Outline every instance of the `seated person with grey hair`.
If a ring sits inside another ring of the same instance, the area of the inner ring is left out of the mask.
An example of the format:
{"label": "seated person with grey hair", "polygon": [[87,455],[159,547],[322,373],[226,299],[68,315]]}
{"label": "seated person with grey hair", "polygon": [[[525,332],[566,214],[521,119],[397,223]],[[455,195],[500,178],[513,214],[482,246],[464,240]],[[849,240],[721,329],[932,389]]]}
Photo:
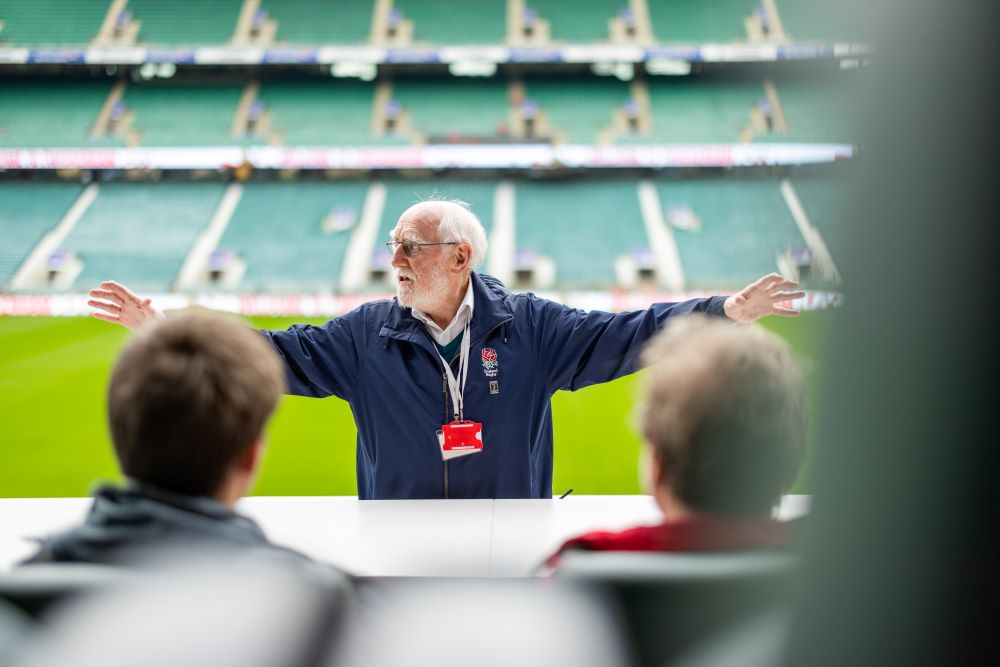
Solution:
{"label": "seated person with grey hair", "polygon": [[104,485],[96,491],[93,505],[83,524],[43,540],[40,550],[24,564],[62,562],[117,564],[151,554],[161,546],[279,550],[306,560],[294,552],[272,545],[255,522],[234,512],[235,505],[254,482],[263,447],[264,428],[286,386],[283,366],[267,342],[241,322],[230,317],[202,312],[190,312],[142,326],[122,351],[112,372],[107,394],[110,432],[118,462],[127,481],[123,487]]}
{"label": "seated person with grey hair", "polygon": [[788,525],[772,516],[782,494],[793,484],[803,459],[804,435],[803,385],[801,371],[787,343],[756,325],[740,326],[693,314],[671,323],[646,348],[642,358],[649,368],[640,420],[647,451],[654,499],[664,515],[662,524],[637,527],[618,532],[593,531],[568,540],[545,563],[554,567],[568,550],[660,552],[710,552],[782,547],[789,539]]}

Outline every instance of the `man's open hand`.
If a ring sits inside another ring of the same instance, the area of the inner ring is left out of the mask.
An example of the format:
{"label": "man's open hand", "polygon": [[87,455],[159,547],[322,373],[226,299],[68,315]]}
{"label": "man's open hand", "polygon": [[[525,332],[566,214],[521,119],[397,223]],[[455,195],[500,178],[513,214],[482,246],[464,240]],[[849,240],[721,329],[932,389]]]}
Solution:
{"label": "man's open hand", "polygon": [[798,287],[798,283],[784,278],[775,272],[762,277],[739,292],[727,298],[724,304],[724,313],[731,319],[739,323],[749,323],[768,315],[777,315],[787,317],[797,317],[801,312],[784,305],[779,305],[804,296],[804,291],[791,291]]}
{"label": "man's open hand", "polygon": [[89,295],[88,305],[96,309],[91,315],[98,319],[118,324],[132,330],[151,319],[164,317],[163,313],[152,307],[150,298],[141,298],[126,287],[114,281],[106,281],[101,283],[99,288],[90,290]]}

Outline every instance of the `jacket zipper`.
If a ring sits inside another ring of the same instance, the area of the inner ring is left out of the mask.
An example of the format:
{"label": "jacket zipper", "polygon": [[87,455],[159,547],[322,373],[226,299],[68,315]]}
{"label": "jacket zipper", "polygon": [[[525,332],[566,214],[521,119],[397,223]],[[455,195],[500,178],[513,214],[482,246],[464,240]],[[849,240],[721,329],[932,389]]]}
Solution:
{"label": "jacket zipper", "polygon": [[[449,395],[447,377],[447,372],[443,370],[442,375],[443,411],[444,419],[442,424],[446,424],[450,422],[448,415],[449,401]],[[470,343],[470,347],[478,344],[499,328],[509,323],[514,318],[508,318],[495,326],[486,332],[474,341]],[[443,461],[443,476],[444,498],[449,499],[449,486],[448,461]],[[505,336],[504,342],[507,341]]]}
{"label": "jacket zipper", "polygon": [[[449,423],[448,416],[448,384],[446,371],[443,371],[442,376],[442,385],[444,416],[443,424]],[[443,474],[444,498],[449,499],[448,461],[446,459],[443,463]]]}

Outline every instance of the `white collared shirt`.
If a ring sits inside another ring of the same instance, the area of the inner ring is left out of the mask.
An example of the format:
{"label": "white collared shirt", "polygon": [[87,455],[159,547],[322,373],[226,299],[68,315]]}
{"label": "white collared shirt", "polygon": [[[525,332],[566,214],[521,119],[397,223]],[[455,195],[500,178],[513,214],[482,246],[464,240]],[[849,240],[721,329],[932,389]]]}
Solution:
{"label": "white collared shirt", "polygon": [[448,326],[443,329],[434,322],[431,318],[421,311],[415,308],[412,309],[412,315],[424,324],[429,334],[438,345],[445,346],[457,337],[471,320],[474,308],[474,300],[471,276],[470,276],[466,293],[454,317]]}

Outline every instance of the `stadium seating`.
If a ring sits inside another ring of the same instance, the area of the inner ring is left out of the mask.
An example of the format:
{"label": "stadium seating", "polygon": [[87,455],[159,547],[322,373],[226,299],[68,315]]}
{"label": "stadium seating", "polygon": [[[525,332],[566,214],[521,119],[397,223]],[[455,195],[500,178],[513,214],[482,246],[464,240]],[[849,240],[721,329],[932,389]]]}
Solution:
{"label": "stadium seating", "polygon": [[674,233],[688,287],[710,289],[742,285],[763,275],[777,270],[776,257],[790,248],[806,245],[782,197],[777,180],[729,177],[692,180],[661,180],[656,184],[664,214],[670,220],[672,209],[689,211],[700,219],[700,230],[676,229]]}
{"label": "stadium seating", "polygon": [[850,219],[850,186],[845,177],[841,175],[812,174],[792,177],[791,182],[808,217],[811,224],[820,231],[835,262],[846,256],[847,244],[847,233],[846,227]]}
{"label": "stadium seating", "polygon": [[[764,94],[761,82],[740,80],[724,81],[683,78],[670,80],[652,79],[647,82],[652,116],[652,141],[672,143],[721,142],[730,143],[738,141],[741,130],[750,124],[750,110]],[[649,140],[645,137],[635,137],[636,140]]]}
{"label": "stadium seating", "polygon": [[120,140],[111,138],[91,139],[89,134],[110,89],[110,82],[61,80],[57,83],[43,79],[13,80],[9,79],[0,82],[3,92],[0,96],[0,148],[29,147],[80,147],[120,145]]}
{"label": "stadium seating", "polygon": [[409,113],[410,126],[429,137],[444,137],[451,135],[490,137],[498,135],[506,127],[508,118],[507,87],[504,79],[472,79],[460,82],[448,77],[406,77],[394,81],[392,97]]}
{"label": "stadium seating", "polygon": [[639,206],[636,181],[616,179],[612,180],[578,180],[566,182],[521,182],[516,185],[516,246],[519,252],[545,256],[554,260],[556,268],[556,283],[559,287],[576,288],[600,288],[616,284],[615,261],[618,256],[645,251],[649,246]]}
{"label": "stadium seating", "polygon": [[45,233],[54,228],[80,194],[82,187],[76,184],[56,183],[34,183],[4,182],[0,185],[0,243],[0,288],[8,283],[18,268]]}
{"label": "stadium seating", "polygon": [[134,84],[125,91],[124,101],[127,108],[136,114],[131,128],[139,133],[141,144],[145,146],[206,145],[228,144],[244,140],[230,137],[230,129],[243,87],[238,85],[210,85]]}
{"label": "stadium seating", "polygon": [[368,187],[367,181],[342,182],[257,183],[245,186],[242,198],[218,246],[220,250],[233,252],[246,263],[246,272],[240,285],[241,291],[264,292],[331,292],[336,288],[346,249],[351,236],[351,229],[324,229],[324,220],[330,216],[342,218],[344,228],[359,221]]}
{"label": "stadium seating", "polygon": [[503,43],[506,38],[506,2],[502,0],[462,0],[462,2],[428,2],[424,0],[394,0],[393,7],[403,12],[403,18],[414,22],[413,40],[417,42],[446,43]]}
{"label": "stadium seating", "polygon": [[325,0],[263,0],[260,7],[278,22],[276,41],[300,44],[340,43],[351,44],[365,42],[369,39],[373,10],[373,0],[338,0],[335,4]]}
{"label": "stadium seating", "polygon": [[233,35],[243,0],[199,0],[195,2],[165,2],[161,0],[129,0],[128,9],[141,24],[139,40],[146,43],[181,45],[223,44],[229,41]]}
{"label": "stadium seating", "polygon": [[768,140],[805,141],[822,141],[854,143],[858,140],[858,129],[860,125],[860,107],[853,79],[833,79],[810,77],[797,77],[793,79],[779,79],[775,81],[788,127],[787,133],[773,133]]}
{"label": "stadium seating", "polygon": [[258,98],[271,113],[270,129],[276,134],[275,141],[287,145],[325,145],[378,143],[385,140],[371,136],[373,85],[364,82],[326,78],[322,80],[297,80],[268,82],[262,85]]}
{"label": "stadium seating", "polygon": [[550,128],[557,134],[556,138],[569,143],[596,144],[600,131],[612,125],[613,112],[627,102],[631,96],[627,85],[619,80],[605,77],[533,76],[525,80],[525,98],[537,104],[540,110],[546,114]]}
{"label": "stadium seating", "polygon": [[0,4],[0,19],[3,23],[3,29],[0,33],[0,47],[6,43],[20,46],[75,45],[88,43],[95,37],[108,10],[109,0],[15,0]]}
{"label": "stadium seating", "polygon": [[792,585],[799,561],[791,554],[749,551],[705,554],[675,553],[569,552],[556,572],[557,583],[582,586],[613,601],[622,612],[624,626],[638,666],[658,666],[670,664],[687,664],[681,657],[689,653],[692,647],[711,637],[721,629],[765,611],[785,608],[791,603]]}
{"label": "stadium seating", "polygon": [[151,184],[114,183],[102,185],[99,196],[64,242],[62,250],[73,252],[85,264],[75,283],[76,288],[87,288],[111,277],[139,291],[154,292],[169,291],[194,240],[210,220],[223,194],[224,187],[221,183],[166,182]]}
{"label": "stadium seating", "polygon": [[[856,41],[864,37],[860,32],[871,27],[864,24],[861,13],[865,10],[864,5],[853,6],[850,11],[844,11],[842,6],[838,3],[804,2],[800,0],[775,0],[779,13],[784,31],[789,38],[795,41],[807,41],[828,42],[832,40]],[[879,4],[874,4],[871,8],[878,8]]]}
{"label": "stadium seating", "polygon": [[549,21],[551,39],[555,41],[578,42],[587,42],[608,41],[609,36],[608,20],[617,15],[619,11],[628,7],[628,0],[577,0],[573,2],[566,2],[562,0],[526,0],[525,5],[538,11],[539,17]]}
{"label": "stadium seating", "polygon": [[652,28],[657,40],[661,42],[726,42],[746,40],[746,32],[743,19],[752,13],[757,0],[715,0],[709,3],[702,0],[647,0]]}

